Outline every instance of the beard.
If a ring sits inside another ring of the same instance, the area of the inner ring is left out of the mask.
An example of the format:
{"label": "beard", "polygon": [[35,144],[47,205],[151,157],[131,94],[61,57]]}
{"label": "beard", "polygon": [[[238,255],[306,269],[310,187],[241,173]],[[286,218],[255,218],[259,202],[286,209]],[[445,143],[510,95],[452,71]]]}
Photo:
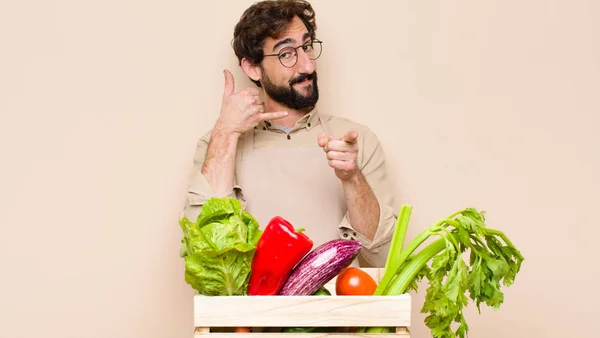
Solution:
{"label": "beard", "polygon": [[[287,86],[280,86],[272,82],[267,74],[263,71],[264,75],[261,84],[267,95],[275,101],[283,105],[293,109],[300,110],[314,107],[319,99],[317,80],[317,75],[316,71],[310,74],[303,74],[290,80]],[[295,84],[306,80],[312,80],[312,84],[305,86],[309,93],[307,96],[301,94],[292,87]]]}

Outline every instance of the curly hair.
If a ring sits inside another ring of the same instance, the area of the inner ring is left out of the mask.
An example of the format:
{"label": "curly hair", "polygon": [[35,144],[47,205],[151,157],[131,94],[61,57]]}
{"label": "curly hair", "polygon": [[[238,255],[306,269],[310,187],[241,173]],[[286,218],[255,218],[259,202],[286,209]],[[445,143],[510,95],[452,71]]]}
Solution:
{"label": "curly hair", "polygon": [[[268,37],[273,38],[277,38],[288,26],[296,16],[304,23],[313,39],[315,38],[317,26],[315,20],[315,13],[309,2],[304,0],[266,0],[255,3],[244,12],[235,27],[232,45],[240,65],[243,58],[247,59],[254,64],[260,64],[264,58],[263,53],[264,40]],[[260,87],[260,83],[253,81],[256,84]]]}

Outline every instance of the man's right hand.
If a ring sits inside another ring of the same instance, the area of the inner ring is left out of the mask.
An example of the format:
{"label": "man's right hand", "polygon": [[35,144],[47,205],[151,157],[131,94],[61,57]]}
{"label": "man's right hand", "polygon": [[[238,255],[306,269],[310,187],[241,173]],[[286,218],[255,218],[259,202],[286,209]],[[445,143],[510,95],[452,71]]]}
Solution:
{"label": "man's right hand", "polygon": [[235,94],[235,81],[233,76],[228,70],[224,70],[225,80],[225,84],[221,110],[219,118],[214,129],[227,133],[240,135],[250,130],[259,124],[260,121],[278,119],[287,116],[288,112],[264,112],[264,104],[260,97],[260,91],[255,88],[247,88]]}

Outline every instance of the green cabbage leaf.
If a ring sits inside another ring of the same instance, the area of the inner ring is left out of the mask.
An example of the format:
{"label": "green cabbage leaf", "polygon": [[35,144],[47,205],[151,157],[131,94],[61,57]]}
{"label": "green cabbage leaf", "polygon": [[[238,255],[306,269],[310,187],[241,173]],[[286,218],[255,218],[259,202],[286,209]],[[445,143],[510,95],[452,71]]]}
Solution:
{"label": "green cabbage leaf", "polygon": [[200,294],[211,296],[242,295],[247,295],[248,286],[252,262],[255,252],[257,243],[262,233],[256,220],[252,215],[243,209],[241,204],[238,200],[231,198],[211,198],[205,202],[195,223],[184,216],[180,221],[183,236],[180,256],[185,259],[185,281]]}

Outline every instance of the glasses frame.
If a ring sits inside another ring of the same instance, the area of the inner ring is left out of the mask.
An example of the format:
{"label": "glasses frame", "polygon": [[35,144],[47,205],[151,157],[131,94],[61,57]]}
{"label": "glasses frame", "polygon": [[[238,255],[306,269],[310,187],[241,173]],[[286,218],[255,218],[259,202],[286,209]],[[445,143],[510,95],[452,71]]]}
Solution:
{"label": "glasses frame", "polygon": [[[315,57],[313,58],[309,56],[310,60],[315,60],[319,58],[322,53],[323,49],[323,41],[318,39],[314,39],[307,43],[303,44],[297,47],[285,47],[281,49],[278,53],[274,54],[264,54],[263,57],[272,56],[277,56],[279,61],[282,65],[283,66],[287,68],[291,68],[295,66],[297,64],[298,60],[298,48],[300,48],[304,47],[308,45],[313,45],[317,43],[320,45],[320,50],[319,54]],[[288,50],[289,48],[294,49],[295,60],[293,64],[289,66],[286,66],[281,59],[281,55],[284,50]]]}

